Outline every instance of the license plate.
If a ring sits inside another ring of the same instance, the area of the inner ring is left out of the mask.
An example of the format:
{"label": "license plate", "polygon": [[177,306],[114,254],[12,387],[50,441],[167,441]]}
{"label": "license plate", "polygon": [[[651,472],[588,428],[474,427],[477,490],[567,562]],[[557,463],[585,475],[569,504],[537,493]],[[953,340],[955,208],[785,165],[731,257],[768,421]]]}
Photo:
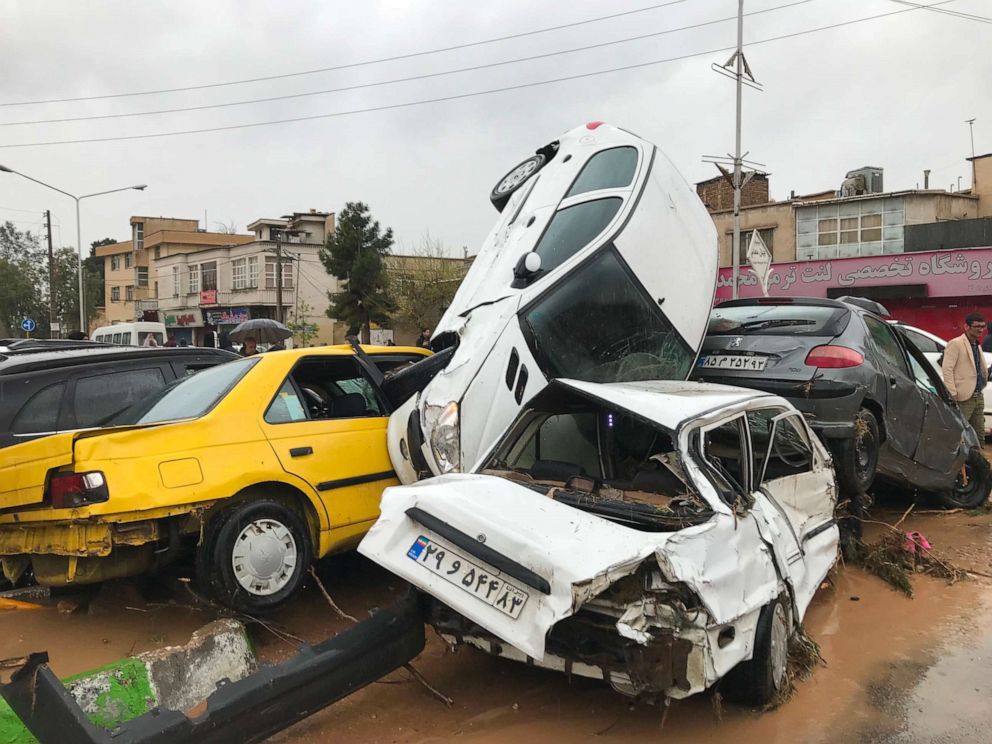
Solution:
{"label": "license plate", "polygon": [[724,369],[758,371],[764,370],[766,365],[767,359],[761,356],[733,355],[709,355],[700,359],[699,367],[710,369]]}
{"label": "license plate", "polygon": [[408,551],[407,556],[428,570],[468,593],[512,618],[517,619],[530,595],[496,576],[493,571],[484,568],[457,552],[421,534]]}

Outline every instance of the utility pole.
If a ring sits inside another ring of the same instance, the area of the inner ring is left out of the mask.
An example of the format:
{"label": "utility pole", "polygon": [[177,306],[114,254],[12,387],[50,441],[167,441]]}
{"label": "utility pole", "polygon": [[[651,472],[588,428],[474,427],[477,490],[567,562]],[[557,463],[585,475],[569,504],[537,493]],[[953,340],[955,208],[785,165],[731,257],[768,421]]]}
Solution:
{"label": "utility pole", "polygon": [[972,192],[974,192],[975,186],[975,152],[973,128],[974,122],[976,121],[975,117],[965,121],[965,123],[969,125],[971,145],[972,184]]}
{"label": "utility pole", "polygon": [[276,320],[283,324],[282,281],[282,273],[281,269],[282,261],[282,253],[281,238],[276,241],[276,250],[275,248],[276,262],[275,270],[276,272]]}
{"label": "utility pole", "polygon": [[56,273],[54,264],[53,253],[51,218],[50,210],[46,210],[45,214],[46,220],[48,259],[49,295],[49,333],[50,337],[55,337],[52,330],[55,322],[55,285]]}
{"label": "utility pole", "polygon": [[[743,52],[743,32],[744,0],[738,0],[737,37],[736,50],[726,63],[719,66],[713,63],[711,69],[736,81],[736,108],[735,151],[732,158],[724,158],[708,156],[703,159],[712,162],[732,185],[734,190],[733,201],[732,278],[732,298],[737,299],[739,291],[740,253],[740,214],[742,189],[753,176],[754,172],[744,174],[742,166],[746,163],[753,166],[762,166],[762,164],[746,161],[742,152],[742,94],[744,84],[761,92],[761,86],[754,77]],[[721,162],[734,165],[731,173],[721,166]]]}

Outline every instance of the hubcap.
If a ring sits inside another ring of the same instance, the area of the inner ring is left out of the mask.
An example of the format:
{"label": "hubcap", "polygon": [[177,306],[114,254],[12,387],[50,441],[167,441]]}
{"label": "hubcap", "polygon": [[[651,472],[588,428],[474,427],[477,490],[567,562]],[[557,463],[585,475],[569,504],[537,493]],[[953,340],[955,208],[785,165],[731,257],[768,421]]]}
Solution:
{"label": "hubcap", "polygon": [[781,690],[786,671],[788,651],[788,626],[784,609],[781,603],[775,605],[772,619],[770,657],[772,668],[772,681],[776,690]]}
{"label": "hubcap", "polygon": [[537,164],[535,161],[531,160],[520,165],[516,168],[502,180],[496,189],[497,193],[503,193],[513,189],[523,182],[535,171]]}
{"label": "hubcap", "polygon": [[291,531],[279,521],[271,519],[259,519],[248,524],[237,537],[232,554],[232,564],[235,578],[244,589],[252,594],[262,596],[274,594],[282,589],[290,582],[297,565],[297,546]]}

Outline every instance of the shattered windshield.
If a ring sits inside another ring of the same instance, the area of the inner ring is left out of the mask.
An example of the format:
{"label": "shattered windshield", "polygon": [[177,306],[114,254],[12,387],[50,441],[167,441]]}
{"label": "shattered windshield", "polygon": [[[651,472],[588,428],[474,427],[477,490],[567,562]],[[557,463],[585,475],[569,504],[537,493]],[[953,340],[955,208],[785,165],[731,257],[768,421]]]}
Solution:
{"label": "shattered windshield", "polygon": [[728,307],[718,306],[711,311],[707,335],[738,335],[752,333],[764,335],[808,335],[812,336],[837,335],[843,331],[850,316],[849,311],[843,308],[796,304],[763,304]]}
{"label": "shattered windshield", "polygon": [[531,350],[549,377],[566,378],[597,382],[606,382],[686,378],[693,362],[694,352],[679,335],[657,305],[636,282],[613,249],[603,252],[592,261],[557,284],[523,315],[522,322]]}

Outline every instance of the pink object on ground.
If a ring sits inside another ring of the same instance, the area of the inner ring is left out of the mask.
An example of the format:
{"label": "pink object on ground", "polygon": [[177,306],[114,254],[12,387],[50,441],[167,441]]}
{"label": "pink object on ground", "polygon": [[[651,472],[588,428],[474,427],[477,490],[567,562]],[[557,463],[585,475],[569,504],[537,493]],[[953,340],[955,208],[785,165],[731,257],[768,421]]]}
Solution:
{"label": "pink object on ground", "polygon": [[909,531],[905,533],[907,539],[904,548],[907,552],[915,554],[918,552],[930,552],[932,547],[928,540],[922,533],[915,531]]}

